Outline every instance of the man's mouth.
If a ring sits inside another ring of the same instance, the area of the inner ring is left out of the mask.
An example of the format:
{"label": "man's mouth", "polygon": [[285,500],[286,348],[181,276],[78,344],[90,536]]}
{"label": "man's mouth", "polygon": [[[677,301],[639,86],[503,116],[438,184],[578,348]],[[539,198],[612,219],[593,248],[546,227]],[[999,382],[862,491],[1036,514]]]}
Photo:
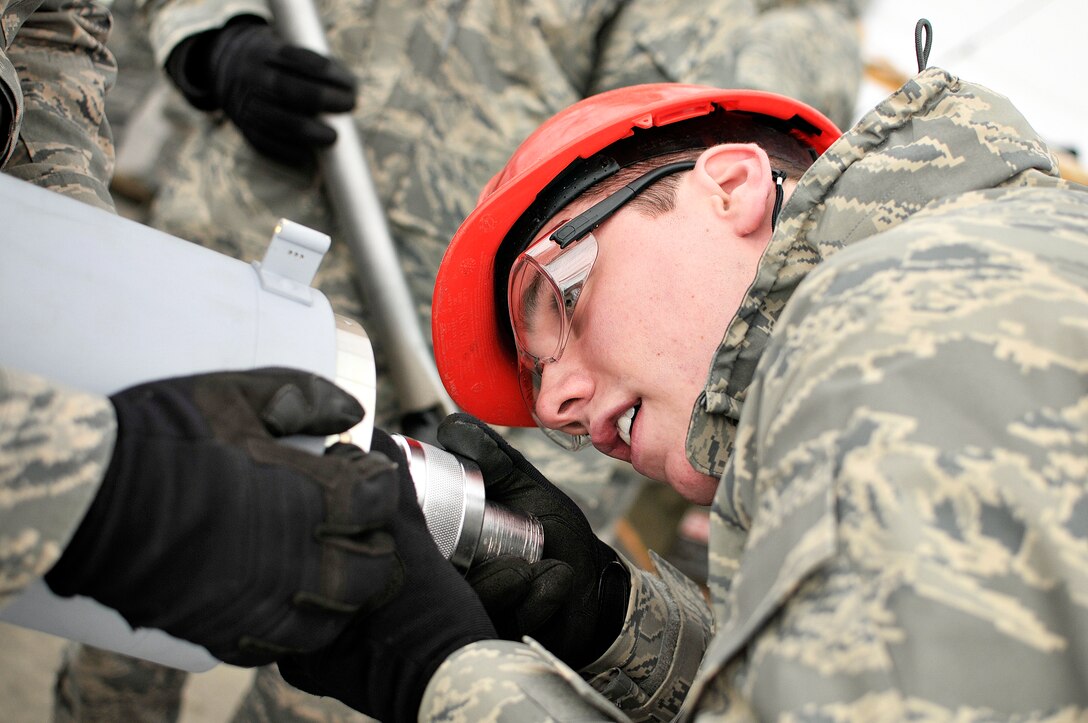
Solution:
{"label": "man's mouth", "polygon": [[641,404],[637,403],[621,414],[616,423],[619,437],[622,441],[629,446],[631,445],[631,430],[634,419],[640,408]]}

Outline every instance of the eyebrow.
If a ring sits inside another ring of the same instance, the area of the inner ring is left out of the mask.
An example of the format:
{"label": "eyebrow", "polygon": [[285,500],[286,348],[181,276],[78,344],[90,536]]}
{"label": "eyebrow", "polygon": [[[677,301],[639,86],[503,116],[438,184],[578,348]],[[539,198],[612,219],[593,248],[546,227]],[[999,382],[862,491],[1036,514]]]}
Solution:
{"label": "eyebrow", "polygon": [[[531,280],[522,291],[519,297],[518,317],[520,322],[529,330],[533,329],[533,320],[537,318],[536,312],[539,307],[544,277],[537,271]],[[550,293],[546,295],[548,301],[555,305],[555,295]]]}

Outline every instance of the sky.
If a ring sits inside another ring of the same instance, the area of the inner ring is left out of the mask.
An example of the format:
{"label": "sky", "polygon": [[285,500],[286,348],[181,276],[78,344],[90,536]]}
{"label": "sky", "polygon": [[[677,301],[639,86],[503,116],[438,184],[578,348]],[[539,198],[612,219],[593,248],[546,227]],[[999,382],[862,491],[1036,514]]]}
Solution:
{"label": "sky", "polygon": [[[919,18],[928,18],[934,29],[929,65],[941,67],[964,79],[979,83],[1010,98],[1041,136],[1052,146],[1078,149],[1080,166],[1088,166],[1088,80],[1085,76],[1085,48],[1088,43],[1088,0],[872,0],[864,17],[863,57],[867,60],[882,59],[908,76],[917,72],[914,44],[914,25]],[[867,80],[859,96],[858,117],[889,93],[885,88]]]}

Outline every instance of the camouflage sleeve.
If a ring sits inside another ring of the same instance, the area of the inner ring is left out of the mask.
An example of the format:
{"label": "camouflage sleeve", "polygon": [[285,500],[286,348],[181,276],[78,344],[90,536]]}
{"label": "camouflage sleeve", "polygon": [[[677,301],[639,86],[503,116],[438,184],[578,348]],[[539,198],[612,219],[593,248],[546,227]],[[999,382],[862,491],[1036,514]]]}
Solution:
{"label": "camouflage sleeve", "polygon": [[110,126],[105,113],[105,98],[116,77],[116,63],[106,44],[112,21],[108,8],[92,0],[45,0],[22,24],[8,49],[8,57],[17,75],[22,108],[17,109],[18,137],[8,150],[4,172],[16,177],[110,211],[114,209],[108,186],[113,170],[114,151]]}
{"label": "camouflage sleeve", "polygon": [[693,681],[712,633],[712,622],[709,608],[698,586],[662,558],[651,552],[658,576],[639,570],[624,560],[631,572],[632,587],[626,621],[617,640],[601,658],[581,672],[589,678],[590,684],[634,720],[668,721],[676,716]]}
{"label": "camouflage sleeve", "polygon": [[440,667],[429,685],[420,710],[420,721],[493,721],[576,720],[665,721],[674,719],[693,681],[711,633],[710,613],[698,586],[658,556],[653,556],[659,577],[643,571],[624,561],[632,575],[632,586],[626,622],[616,643],[597,661],[578,674],[528,637],[524,645],[505,641],[478,642],[457,652]]}
{"label": "camouflage sleeve", "polygon": [[843,128],[850,124],[862,75],[858,14],[864,2],[847,0],[791,1],[716,0],[699,4],[699,22],[692,22],[692,4],[687,0],[635,0],[627,4],[609,30],[602,54],[594,91],[647,82],[691,82],[723,87],[753,88],[785,94],[817,107]]}
{"label": "camouflage sleeve", "polygon": [[103,397],[63,388],[36,376],[0,367],[0,606],[53,565],[93,499],[111,456],[117,423],[110,402]]}
{"label": "camouflage sleeve", "polygon": [[430,723],[467,723],[486,720],[496,723],[530,723],[534,721],[630,721],[621,711],[612,705],[568,667],[530,638],[524,643],[496,640],[473,643],[455,652],[438,669],[428,685],[421,703],[418,719]]}
{"label": "camouflage sleeve", "polygon": [[1029,170],[1017,186],[951,196],[913,215],[910,221],[835,254],[807,276],[780,317],[748,397],[726,481],[735,482],[734,505],[751,524],[741,567],[731,590],[733,617],[723,622],[688,701],[708,720],[1083,720],[1086,712],[1083,656],[1088,647],[1088,486],[1088,364],[1084,353],[1088,339],[1088,192],[1059,191],[1059,181]]}
{"label": "camouflage sleeve", "polygon": [[266,0],[137,0],[143,19],[147,24],[148,37],[157,65],[162,66],[174,48],[184,39],[201,32],[221,27],[231,18],[240,15],[255,15],[271,21],[272,13]]}

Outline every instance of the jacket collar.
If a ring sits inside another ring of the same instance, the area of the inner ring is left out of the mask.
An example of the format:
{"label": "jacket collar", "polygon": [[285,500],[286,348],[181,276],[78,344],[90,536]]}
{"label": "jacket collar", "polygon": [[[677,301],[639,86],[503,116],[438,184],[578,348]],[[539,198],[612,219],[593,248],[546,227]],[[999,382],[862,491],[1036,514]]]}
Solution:
{"label": "jacket collar", "polygon": [[1005,184],[1032,167],[1057,176],[1057,162],[1018,111],[1004,97],[935,68],[921,73],[867,114],[825,152],[802,177],[781,212],[776,230],[762,258],[754,281],[715,354],[706,384],[693,410],[687,437],[687,453],[692,464],[703,473],[720,476],[731,451],[746,393],[775,322],[797,285],[812,269],[839,250],[902,223],[930,202],[949,196]]}

